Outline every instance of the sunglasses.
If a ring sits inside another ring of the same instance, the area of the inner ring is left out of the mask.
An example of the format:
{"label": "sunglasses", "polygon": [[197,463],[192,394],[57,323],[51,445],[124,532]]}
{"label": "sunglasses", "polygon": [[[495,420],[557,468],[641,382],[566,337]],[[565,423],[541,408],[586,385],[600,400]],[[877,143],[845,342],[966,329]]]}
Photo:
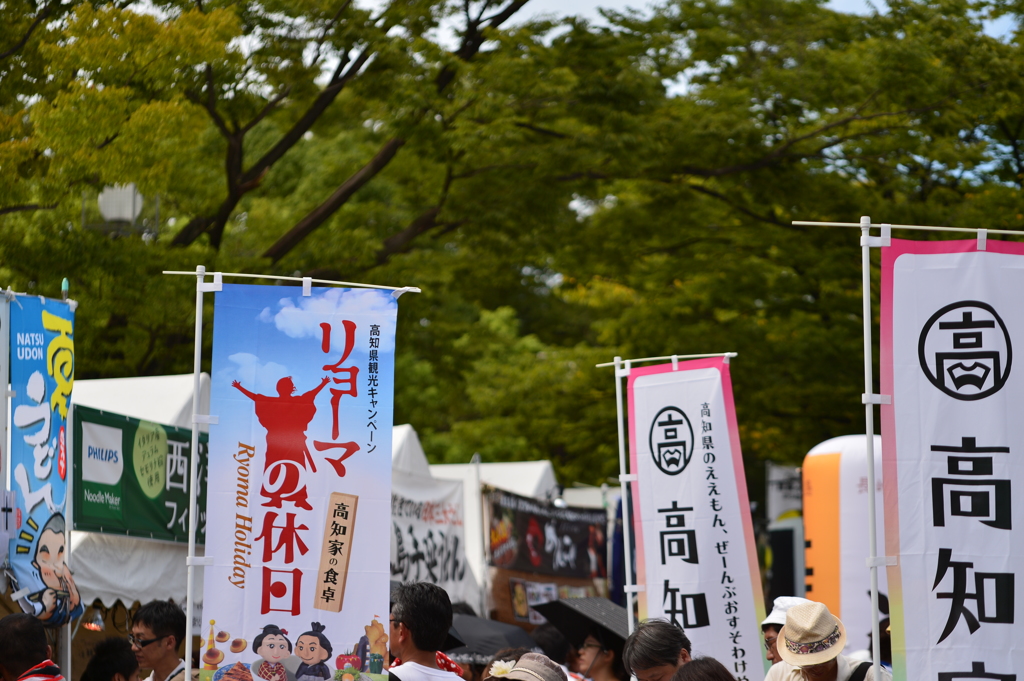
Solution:
{"label": "sunglasses", "polygon": [[130,634],[127,638],[131,646],[135,646],[141,649],[157,641],[167,638],[168,635],[158,637],[146,640],[142,639]]}

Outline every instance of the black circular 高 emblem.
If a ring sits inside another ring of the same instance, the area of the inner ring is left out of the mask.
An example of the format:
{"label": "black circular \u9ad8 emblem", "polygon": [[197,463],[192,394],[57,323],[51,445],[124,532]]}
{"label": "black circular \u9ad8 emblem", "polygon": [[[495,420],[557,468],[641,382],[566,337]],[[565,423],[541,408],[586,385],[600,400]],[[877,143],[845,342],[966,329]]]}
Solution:
{"label": "black circular \u9ad8 emblem", "polygon": [[944,393],[958,400],[971,401],[985,398],[1000,390],[1009,376],[1012,360],[1012,348],[1009,334],[1003,321],[991,305],[978,301],[961,301],[943,307],[933,314],[924,326],[920,334],[918,348],[920,366],[931,383]]}
{"label": "black circular \u9ad8 emblem", "polygon": [[661,471],[669,475],[675,475],[681,472],[691,460],[694,444],[694,436],[692,427],[686,414],[677,407],[669,406],[660,410],[652,421],[649,437],[649,446],[654,462]]}

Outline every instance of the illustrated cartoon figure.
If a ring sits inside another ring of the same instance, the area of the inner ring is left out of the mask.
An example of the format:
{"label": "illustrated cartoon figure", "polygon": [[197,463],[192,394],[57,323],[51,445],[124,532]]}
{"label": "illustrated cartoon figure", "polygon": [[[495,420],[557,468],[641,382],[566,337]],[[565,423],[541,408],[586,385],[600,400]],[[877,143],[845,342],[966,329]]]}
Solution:
{"label": "illustrated cartoon figure", "polygon": [[287,632],[272,624],[263,627],[262,633],[256,636],[253,641],[253,650],[264,660],[255,667],[255,677],[271,681],[287,681],[287,672],[282,662],[292,654],[292,643],[286,638]]}
{"label": "illustrated cartoon figure", "polygon": [[305,510],[313,510],[307,500],[307,493],[304,486],[300,487],[300,468],[305,470],[307,461],[312,472],[316,472],[315,464],[306,443],[306,430],[316,413],[315,398],[331,379],[325,377],[317,387],[300,395],[293,395],[296,389],[291,377],[284,377],[277,382],[278,397],[262,395],[247,390],[236,379],[231,385],[255,402],[255,414],[266,431],[265,483],[261,491],[262,496],[268,500],[262,505],[281,509],[282,501],[288,501]]}
{"label": "illustrated cartoon figure", "polygon": [[364,626],[364,628],[369,645],[369,652],[371,656],[375,654],[380,655],[382,660],[389,660],[387,644],[389,639],[381,622],[374,618],[369,625]]}
{"label": "illustrated cartoon figure", "polygon": [[65,562],[65,519],[61,513],[54,513],[47,521],[39,533],[32,565],[38,570],[40,578],[44,585],[42,590],[30,594],[20,602],[24,611],[30,612],[48,626],[61,626],[80,614],[80,595],[70,571]]}
{"label": "illustrated cartoon figure", "polygon": [[332,657],[333,649],[331,643],[323,633],[325,626],[316,621],[311,624],[311,630],[300,635],[295,644],[295,653],[302,661],[295,673],[296,681],[318,681],[331,679],[332,675],[325,661]]}

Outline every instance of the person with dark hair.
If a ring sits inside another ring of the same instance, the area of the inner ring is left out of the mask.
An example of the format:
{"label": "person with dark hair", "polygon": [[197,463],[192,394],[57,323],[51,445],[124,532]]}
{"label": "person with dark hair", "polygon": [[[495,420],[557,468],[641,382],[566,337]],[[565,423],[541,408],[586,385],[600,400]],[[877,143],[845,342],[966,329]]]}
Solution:
{"label": "person with dark hair", "polygon": [[140,607],[133,617],[131,633],[128,637],[140,666],[144,669],[151,669],[152,673],[145,681],[185,681],[186,665],[184,660],[179,657],[178,650],[186,634],[186,619],[184,611],[175,603],[168,601],[154,600]]}
{"label": "person with dark hair", "polygon": [[621,639],[611,636],[600,627],[594,626],[579,647],[576,672],[593,681],[628,681],[629,675],[624,666],[623,659],[623,643]]}
{"label": "person with dark hair", "polygon": [[390,669],[390,674],[402,681],[461,681],[459,674],[439,668],[436,652],[443,647],[452,623],[452,605],[446,592],[439,586],[423,582],[402,585],[393,592],[390,622],[389,642],[391,655],[402,660],[401,664]]}
{"label": "person with dark hair", "polygon": [[20,613],[7,616],[0,620],[0,676],[3,681],[64,681],[61,671],[51,660],[52,650],[48,643],[43,625],[36,617],[26,613]]}
{"label": "person with dark hair", "polygon": [[332,675],[326,663],[333,653],[332,645],[324,634],[325,626],[318,622],[312,622],[311,630],[299,635],[295,645],[295,653],[302,661],[296,671],[295,675],[297,681],[312,681],[329,680]]}
{"label": "person with dark hair", "polygon": [[667,620],[655,618],[641,621],[626,641],[623,651],[623,661],[626,671],[637,677],[638,681],[669,681],[678,669],[691,661],[691,643],[682,629]]}
{"label": "person with dark hair", "polygon": [[551,623],[545,623],[534,628],[530,635],[548,658],[560,665],[564,665],[570,649],[570,643]]}
{"label": "person with dark hair", "polygon": [[[504,672],[513,668],[523,655],[531,652],[530,649],[523,647],[515,647],[513,648],[505,648],[497,651],[485,665],[481,677],[481,681],[485,681],[493,676],[501,676]],[[495,669],[499,669],[499,673],[495,674]],[[497,668],[494,664],[498,663]]]}
{"label": "person with dark hair", "polygon": [[79,681],[139,681],[139,663],[132,649],[132,645],[126,639],[114,637],[102,640],[96,645],[92,656],[81,676]]}
{"label": "person with dark hair", "polygon": [[268,624],[263,629],[261,633],[253,639],[252,650],[264,660],[256,667],[254,677],[268,681],[287,681],[287,671],[282,661],[290,656],[292,651],[292,645],[286,636],[287,632],[272,624]]}
{"label": "person with dark hair", "polygon": [[735,681],[735,678],[722,663],[712,657],[695,657],[687,664],[680,667],[671,678],[671,681]]}

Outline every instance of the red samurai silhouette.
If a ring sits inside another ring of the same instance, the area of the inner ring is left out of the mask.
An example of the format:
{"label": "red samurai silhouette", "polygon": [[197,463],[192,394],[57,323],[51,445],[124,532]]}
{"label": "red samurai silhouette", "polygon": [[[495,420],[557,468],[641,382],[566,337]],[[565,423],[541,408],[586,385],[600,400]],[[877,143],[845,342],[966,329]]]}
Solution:
{"label": "red samurai silhouette", "polygon": [[300,488],[300,468],[305,469],[307,461],[311,470],[316,473],[315,464],[307,446],[305,432],[316,413],[315,396],[326,386],[330,379],[326,376],[317,387],[301,395],[293,395],[295,387],[291,376],[279,379],[277,386],[278,396],[260,395],[247,390],[236,379],[231,385],[255,402],[255,412],[260,423],[267,430],[264,480],[261,495],[269,500],[262,505],[281,509],[282,501],[287,501],[302,509],[313,510],[307,500],[307,493],[304,485]]}

